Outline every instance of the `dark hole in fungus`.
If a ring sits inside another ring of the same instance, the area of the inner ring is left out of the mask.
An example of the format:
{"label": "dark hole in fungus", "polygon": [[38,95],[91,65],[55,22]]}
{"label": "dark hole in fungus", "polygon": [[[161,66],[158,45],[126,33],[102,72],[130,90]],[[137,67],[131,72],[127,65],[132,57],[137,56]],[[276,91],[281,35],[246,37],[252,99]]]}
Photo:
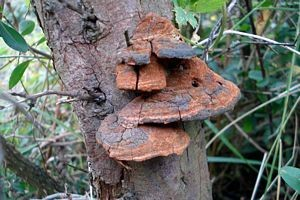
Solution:
{"label": "dark hole in fungus", "polygon": [[221,86],[223,85],[223,83],[219,81],[216,82]]}
{"label": "dark hole in fungus", "polygon": [[197,80],[193,79],[192,82],[192,86],[195,87],[199,87],[199,82]]}

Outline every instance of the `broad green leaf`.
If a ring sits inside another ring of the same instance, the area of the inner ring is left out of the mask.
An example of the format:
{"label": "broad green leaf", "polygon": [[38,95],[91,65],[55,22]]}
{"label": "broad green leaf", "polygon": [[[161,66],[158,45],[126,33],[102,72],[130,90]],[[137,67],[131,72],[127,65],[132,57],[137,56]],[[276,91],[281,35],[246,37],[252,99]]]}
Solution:
{"label": "broad green leaf", "polygon": [[16,30],[2,22],[1,20],[0,22],[0,35],[3,39],[6,44],[10,47],[18,51],[22,52],[26,52],[29,48],[29,47],[24,39]]}
{"label": "broad green leaf", "polygon": [[269,84],[269,80],[270,79],[266,78],[262,80],[257,82],[256,85],[257,87],[261,88],[265,87]]}
{"label": "broad green leaf", "polygon": [[222,7],[226,2],[228,0],[198,0],[193,3],[194,4],[189,5],[189,9],[194,12],[201,13],[208,13],[216,11],[222,8]]}
{"label": "broad green leaf", "polygon": [[258,82],[263,80],[262,74],[260,70],[251,70],[250,72],[249,70],[248,76],[249,78],[254,80],[258,81]]}
{"label": "broad green leaf", "polygon": [[20,26],[20,31],[22,35],[27,35],[29,34],[34,30],[35,24],[32,20],[25,20],[21,22],[19,28]]}
{"label": "broad green leaf", "polygon": [[197,21],[193,13],[185,11],[183,8],[176,6],[175,7],[175,17],[176,21],[179,25],[180,26],[187,25],[187,21],[194,29],[197,25]]}
{"label": "broad green leaf", "polygon": [[17,66],[13,71],[10,77],[9,82],[9,89],[13,88],[18,82],[19,82],[28,66],[31,61],[32,60],[28,60],[28,61],[23,62],[18,65]]}
{"label": "broad green leaf", "polygon": [[283,179],[287,184],[288,185],[292,188],[299,193],[300,193],[300,169],[298,168],[293,167],[289,166],[284,166],[286,167],[282,167],[280,171],[280,174]]}
{"label": "broad green leaf", "polygon": [[255,124],[254,126],[255,122],[255,118],[254,120],[251,116],[247,117],[243,120],[243,122],[242,127],[245,132],[250,132],[254,130]]}
{"label": "broad green leaf", "polygon": [[187,15],[187,20],[191,26],[195,29],[197,25],[197,21],[194,15],[194,14],[189,12]]}
{"label": "broad green leaf", "polygon": [[251,27],[249,24],[243,23],[245,24],[241,24],[239,27],[239,31],[247,32],[248,31],[252,28]]}
{"label": "broad green leaf", "polygon": [[186,15],[185,10],[180,7],[175,7],[175,16],[176,22],[180,25],[178,26],[186,25],[187,23]]}
{"label": "broad green leaf", "polygon": [[273,5],[273,1],[271,0],[265,0],[263,4],[262,3],[261,7],[268,7]]}

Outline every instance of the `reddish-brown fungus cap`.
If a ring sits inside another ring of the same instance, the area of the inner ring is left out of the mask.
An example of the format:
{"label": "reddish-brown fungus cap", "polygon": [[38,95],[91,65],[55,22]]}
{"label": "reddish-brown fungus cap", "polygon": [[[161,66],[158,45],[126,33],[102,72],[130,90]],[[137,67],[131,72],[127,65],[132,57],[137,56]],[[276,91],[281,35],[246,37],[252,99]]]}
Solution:
{"label": "reddish-brown fungus cap", "polygon": [[137,79],[137,75],[133,67],[126,64],[118,64],[116,68],[116,84],[119,89],[126,90],[136,90]]}
{"label": "reddish-brown fungus cap", "polygon": [[185,59],[190,58],[196,56],[196,51],[182,40],[178,30],[174,26],[171,21],[158,15],[153,13],[150,13],[144,17],[138,25],[132,39],[133,44],[137,43],[141,41],[151,41],[152,45],[152,51],[160,58],[178,58]]}
{"label": "reddish-brown fungus cap", "polygon": [[132,40],[133,42],[137,40],[145,40],[150,41],[155,38],[165,37],[170,38],[176,38],[180,39],[180,34],[178,30],[177,30],[169,19],[160,16],[154,13],[149,13],[143,18],[142,18],[137,27],[133,35]]}
{"label": "reddish-brown fungus cap", "polygon": [[166,87],[166,76],[164,68],[161,64],[157,62],[157,59],[153,56],[152,55],[150,64],[145,65],[134,68],[135,67],[124,64],[121,64],[117,65],[116,72],[116,80],[117,86],[119,89],[128,90],[134,90],[146,92],[155,91],[160,90]]}
{"label": "reddish-brown fungus cap", "polygon": [[138,68],[139,72],[137,88],[138,91],[144,91],[148,92],[158,90],[164,89],[166,86],[166,76],[164,68],[161,64],[157,62],[157,60],[153,55],[151,58],[151,63],[147,65]]}
{"label": "reddish-brown fungus cap", "polygon": [[220,114],[232,109],[240,97],[240,92],[237,86],[229,81],[225,80],[220,76],[209,69],[205,63],[198,58],[194,58],[187,60],[183,60],[180,65],[173,67],[173,70],[167,78],[167,88],[155,94],[146,97],[144,96],[140,96],[136,98],[122,109],[119,114],[120,120],[125,127],[130,127],[145,123],[168,123],[181,120],[184,121],[198,119],[203,119]]}
{"label": "reddish-brown fungus cap", "polygon": [[118,120],[117,115],[113,114],[108,116],[103,120],[101,125],[97,133],[96,138],[98,143],[102,144],[102,145],[109,155],[110,157],[118,160],[133,161],[142,161],[150,159],[154,157],[163,156],[167,156],[171,154],[175,154],[180,155],[187,147],[189,143],[189,136],[180,128],[175,125],[166,125],[162,126],[156,125],[142,125],[135,128],[128,129],[118,124]]}

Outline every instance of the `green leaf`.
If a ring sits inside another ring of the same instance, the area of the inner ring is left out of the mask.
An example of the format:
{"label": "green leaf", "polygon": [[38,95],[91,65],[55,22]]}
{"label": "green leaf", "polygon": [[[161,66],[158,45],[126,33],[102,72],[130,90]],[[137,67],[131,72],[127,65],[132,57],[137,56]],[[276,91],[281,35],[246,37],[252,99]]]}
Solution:
{"label": "green leaf", "polygon": [[28,61],[23,62],[18,65],[17,66],[13,71],[10,77],[9,82],[9,89],[13,88],[18,82],[19,82],[28,66],[31,61],[32,60],[28,60]]}
{"label": "green leaf", "polygon": [[189,9],[194,12],[201,13],[208,13],[216,11],[222,8],[222,7],[226,2],[228,0],[198,0],[193,3],[194,4],[189,5]]}
{"label": "green leaf", "polygon": [[262,80],[257,82],[256,85],[257,87],[261,88],[265,87],[269,84],[269,80],[270,79],[266,78]]}
{"label": "green leaf", "polygon": [[193,28],[196,28],[197,24],[197,21],[193,13],[185,11],[183,8],[176,6],[175,7],[175,16],[176,22],[177,22],[179,26],[187,25],[187,21]]}
{"label": "green leaf", "polygon": [[262,74],[260,70],[251,70],[250,72],[249,70],[248,76],[249,78],[257,81],[258,82],[263,80]]}
{"label": "green leaf", "polygon": [[189,12],[187,15],[187,20],[191,26],[195,29],[197,25],[197,21],[194,15],[194,14]]}
{"label": "green leaf", "polygon": [[262,3],[261,7],[268,7],[273,5],[273,4],[272,0],[265,0],[263,4]]}
{"label": "green leaf", "polygon": [[39,45],[46,41],[46,38],[44,36],[40,38],[36,45],[38,46]]}
{"label": "green leaf", "polygon": [[287,184],[288,185],[292,188],[299,193],[300,193],[300,169],[298,168],[287,166],[283,167],[282,167],[280,171],[280,174],[283,179]]}
{"label": "green leaf", "polygon": [[10,47],[18,51],[22,52],[26,52],[29,48],[29,47],[24,39],[16,30],[2,22],[1,20],[0,22],[0,35],[3,39],[6,44]]}
{"label": "green leaf", "polygon": [[31,20],[25,20],[21,22],[19,28],[20,26],[20,31],[22,35],[27,35],[31,33],[34,29],[35,27],[35,23]]}
{"label": "green leaf", "polygon": [[185,10],[180,7],[175,7],[175,16],[176,22],[180,25],[178,26],[186,25],[187,23],[186,15]]}

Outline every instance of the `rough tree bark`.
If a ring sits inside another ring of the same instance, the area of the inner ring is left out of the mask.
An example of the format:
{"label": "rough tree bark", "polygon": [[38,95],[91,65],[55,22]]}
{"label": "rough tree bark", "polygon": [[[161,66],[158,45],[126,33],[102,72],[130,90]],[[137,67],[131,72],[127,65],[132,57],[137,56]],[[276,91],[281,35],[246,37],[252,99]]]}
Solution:
{"label": "rough tree bark", "polygon": [[102,147],[96,143],[95,134],[103,118],[110,113],[116,112],[132,100],[135,94],[121,91],[116,88],[114,71],[117,61],[117,51],[126,47],[125,31],[130,36],[142,16],[151,11],[172,20],[172,5],[170,0],[157,1],[153,0],[124,0],[120,1],[110,0],[85,0],[81,1],[55,0],[33,0],[34,4],[41,26],[45,33],[54,58],[54,65],[65,86],[66,90],[89,94],[95,97],[95,101],[85,102],[75,102],[73,106],[78,117],[85,140],[88,155],[93,171],[93,182],[100,199],[193,199],[211,199],[211,188],[205,152],[204,138],[199,122],[184,123],[184,128],[191,136],[191,143],[182,156],[159,157],[141,163],[135,162],[124,163],[132,169],[125,170],[120,164],[109,158]]}

